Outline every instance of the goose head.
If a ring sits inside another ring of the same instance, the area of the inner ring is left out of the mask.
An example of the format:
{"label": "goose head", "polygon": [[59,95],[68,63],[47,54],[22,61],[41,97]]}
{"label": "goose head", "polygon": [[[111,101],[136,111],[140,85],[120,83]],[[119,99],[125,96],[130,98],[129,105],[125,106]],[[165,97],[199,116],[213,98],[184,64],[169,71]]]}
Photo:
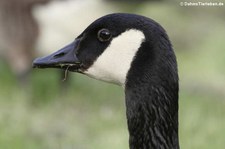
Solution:
{"label": "goose head", "polygon": [[179,149],[178,136],[178,79],[176,59],[172,46],[164,29],[157,23],[151,19],[143,16],[131,14],[116,13],[104,16],[98,19],[88,26],[73,42],[56,52],[47,56],[35,59],[33,63],[33,67],[40,68],[58,68],[84,74],[93,78],[120,85],[124,87],[126,99],[126,111],[128,126],[130,137],[130,148],[135,149],[162,149]]}
{"label": "goose head", "polygon": [[67,69],[71,71],[82,73],[97,79],[114,83],[121,85],[125,84],[127,74],[131,66],[133,60],[142,43],[145,41],[145,37],[143,28],[145,23],[148,23],[143,20],[139,19],[139,22],[135,20],[140,17],[135,15],[121,14],[111,14],[113,15],[108,15],[97,20],[86,28],[73,42],[56,52],[48,56],[40,58],[35,59],[33,63],[33,67],[44,68],[54,68]]}

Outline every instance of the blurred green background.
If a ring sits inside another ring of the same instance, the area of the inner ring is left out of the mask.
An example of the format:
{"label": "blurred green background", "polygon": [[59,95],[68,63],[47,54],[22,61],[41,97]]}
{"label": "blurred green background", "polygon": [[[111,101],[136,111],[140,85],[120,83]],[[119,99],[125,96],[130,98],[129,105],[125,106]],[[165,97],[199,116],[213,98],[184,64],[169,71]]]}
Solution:
{"label": "blurred green background", "polygon": [[[32,11],[39,25],[39,38],[34,49],[29,49],[37,52],[36,56],[47,54],[61,47],[65,44],[70,42],[88,25],[97,18],[106,14],[114,12],[126,12],[144,15],[153,19],[160,23],[166,30],[173,44],[177,56],[180,80],[179,115],[179,127],[180,145],[182,149],[221,149],[225,148],[225,30],[225,6],[216,7],[204,6],[180,6],[180,1],[165,2],[167,1],[154,2],[146,1],[137,3],[133,2],[90,1],[74,0],[73,2],[69,1],[51,2],[41,6],[35,7]],[[94,148],[103,149],[121,149],[128,148],[128,134],[125,113],[124,94],[122,88],[117,86],[98,81],[78,74],[70,73],[67,82],[62,82],[62,75],[59,70],[47,69],[42,70],[34,69],[30,71],[29,77],[26,76],[26,81],[18,79],[5,58],[3,57],[6,52],[0,44],[1,53],[3,55],[0,61],[0,149],[90,149]],[[33,64],[29,63],[29,69]],[[79,24],[84,24],[80,26],[74,26]]]}

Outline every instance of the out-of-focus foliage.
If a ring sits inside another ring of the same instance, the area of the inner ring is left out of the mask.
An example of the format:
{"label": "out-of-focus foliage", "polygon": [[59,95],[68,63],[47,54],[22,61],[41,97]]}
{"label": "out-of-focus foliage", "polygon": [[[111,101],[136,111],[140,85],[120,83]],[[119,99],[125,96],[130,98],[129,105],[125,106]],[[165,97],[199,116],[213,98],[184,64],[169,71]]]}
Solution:
{"label": "out-of-focus foliage", "polygon": [[[0,81],[1,85],[0,92],[0,148],[7,149],[66,149],[70,148],[87,149],[93,148],[106,149],[121,149],[128,148],[128,135],[126,123],[124,97],[123,89],[119,87],[88,78],[78,74],[70,73],[69,86],[67,90],[63,90],[60,85],[58,70],[33,70],[30,79],[30,84],[22,86],[18,86],[12,73],[4,61],[0,59]],[[224,148],[225,144],[224,140],[225,136],[225,92],[225,51],[225,20],[223,19],[225,15],[225,6],[221,7],[190,7],[180,6],[179,2],[174,1],[170,3],[147,2],[136,5],[116,2],[110,3],[110,10],[109,6],[105,7],[110,13],[115,9],[115,12],[130,12],[144,15],[153,19],[160,23],[166,30],[172,42],[176,52],[179,66],[180,82],[180,105],[179,112],[180,122],[179,126],[180,136],[180,144],[182,149],[201,149]],[[69,34],[73,29],[73,23],[82,23],[82,17],[76,19],[72,14],[71,18],[65,17],[56,23],[49,18],[50,26],[64,28],[65,36],[69,35],[68,40],[76,37],[79,33],[73,33]],[[54,46],[56,41],[48,39],[49,44]],[[54,8],[55,14],[65,13],[67,12],[59,12]],[[44,23],[40,23],[42,28],[46,27]],[[42,44],[37,47],[44,47]],[[56,16],[55,20],[60,19]],[[110,2],[106,2],[108,6]],[[88,15],[90,15],[86,9]]]}

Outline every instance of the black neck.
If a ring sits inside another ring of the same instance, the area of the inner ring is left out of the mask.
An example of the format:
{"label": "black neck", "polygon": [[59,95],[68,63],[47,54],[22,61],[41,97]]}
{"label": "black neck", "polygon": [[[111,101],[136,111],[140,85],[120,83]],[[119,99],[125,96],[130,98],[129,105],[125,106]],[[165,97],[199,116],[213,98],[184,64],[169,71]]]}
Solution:
{"label": "black neck", "polygon": [[133,63],[131,69],[128,74],[125,90],[126,100],[128,128],[130,136],[129,141],[130,149],[179,149],[178,132],[178,80],[176,60],[171,48],[171,52],[167,54],[161,55],[161,57],[158,57],[152,53],[149,55],[143,52],[143,56],[138,56],[142,54],[140,51],[138,54],[135,61]]}
{"label": "black neck", "polygon": [[171,95],[167,94],[164,88],[157,86],[144,86],[144,87],[133,89],[126,89],[126,100],[127,112],[128,128],[130,136],[130,140],[129,141],[130,145],[130,149],[179,149],[178,136],[178,104],[177,100],[171,99]]}

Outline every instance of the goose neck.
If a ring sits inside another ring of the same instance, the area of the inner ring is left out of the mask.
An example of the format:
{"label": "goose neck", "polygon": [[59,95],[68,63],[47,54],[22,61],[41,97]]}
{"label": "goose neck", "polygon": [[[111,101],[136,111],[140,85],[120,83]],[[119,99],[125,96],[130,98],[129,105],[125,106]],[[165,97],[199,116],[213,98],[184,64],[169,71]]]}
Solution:
{"label": "goose neck", "polygon": [[156,85],[149,85],[149,83],[138,82],[135,86],[126,86],[125,90],[126,100],[126,109],[128,128],[130,137],[129,140],[130,149],[179,149],[178,132],[178,96],[176,93],[179,91],[175,90],[171,91],[171,88],[166,88],[162,86]]}

